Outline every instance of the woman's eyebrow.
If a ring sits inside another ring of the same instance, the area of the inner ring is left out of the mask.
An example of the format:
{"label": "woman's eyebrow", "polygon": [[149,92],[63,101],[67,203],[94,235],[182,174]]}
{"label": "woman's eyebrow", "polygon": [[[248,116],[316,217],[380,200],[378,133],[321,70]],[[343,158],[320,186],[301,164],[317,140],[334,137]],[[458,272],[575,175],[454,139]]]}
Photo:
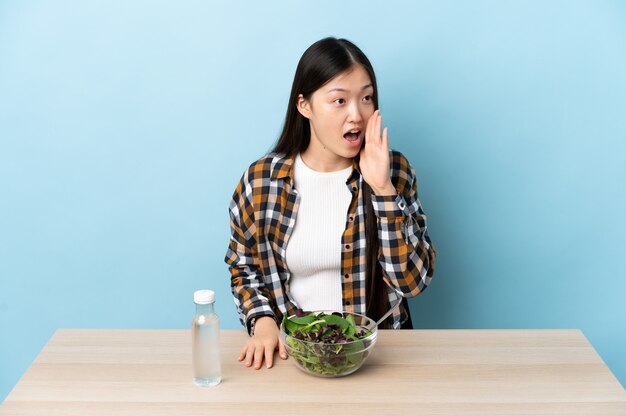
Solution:
{"label": "woman's eyebrow", "polygon": [[[329,93],[335,91],[346,92],[350,92],[349,90],[341,88],[334,88],[327,91],[327,93]],[[361,90],[364,90],[369,87],[373,87],[374,86],[370,83],[362,87]]]}

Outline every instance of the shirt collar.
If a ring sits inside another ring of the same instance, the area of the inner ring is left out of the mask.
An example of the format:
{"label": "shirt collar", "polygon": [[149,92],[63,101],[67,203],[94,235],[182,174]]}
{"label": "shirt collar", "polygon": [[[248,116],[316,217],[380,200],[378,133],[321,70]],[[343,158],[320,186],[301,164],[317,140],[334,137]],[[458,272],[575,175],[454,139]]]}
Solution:
{"label": "shirt collar", "polygon": [[[275,163],[270,174],[271,180],[290,178],[288,179],[293,183],[293,171],[294,157],[289,157],[282,154],[277,155],[278,159]],[[348,180],[357,179],[361,174],[359,162],[359,155],[353,159],[353,170]]]}

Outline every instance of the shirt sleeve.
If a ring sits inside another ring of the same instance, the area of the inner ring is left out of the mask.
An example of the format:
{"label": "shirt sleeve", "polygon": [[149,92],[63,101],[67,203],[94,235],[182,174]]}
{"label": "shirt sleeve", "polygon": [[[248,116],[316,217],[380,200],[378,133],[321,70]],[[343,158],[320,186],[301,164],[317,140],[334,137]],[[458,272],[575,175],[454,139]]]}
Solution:
{"label": "shirt sleeve", "polygon": [[261,316],[271,316],[277,321],[269,300],[264,294],[267,290],[263,279],[263,275],[260,265],[258,247],[256,239],[256,229],[251,188],[248,182],[246,172],[239,182],[229,205],[230,223],[230,234],[229,245],[225,257],[225,261],[229,266],[229,271],[231,275],[231,288],[240,321],[246,328],[249,335],[251,335],[252,318],[257,318]]}
{"label": "shirt sleeve", "polygon": [[419,200],[417,190],[417,182],[414,169],[403,156],[397,156],[393,158],[392,175],[392,181],[396,187],[397,195],[378,195],[372,194],[372,202],[375,214],[377,218],[379,242],[379,260],[383,270],[383,277],[388,285],[393,288],[404,297],[411,297],[419,295],[430,283],[434,272],[434,261],[436,254],[436,248],[432,243],[427,230],[426,216]]}

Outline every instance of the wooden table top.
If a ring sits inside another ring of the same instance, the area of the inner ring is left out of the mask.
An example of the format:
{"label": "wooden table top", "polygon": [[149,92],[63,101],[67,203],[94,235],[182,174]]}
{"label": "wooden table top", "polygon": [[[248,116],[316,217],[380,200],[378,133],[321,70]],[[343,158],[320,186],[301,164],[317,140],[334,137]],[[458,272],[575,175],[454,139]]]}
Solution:
{"label": "wooden table top", "polygon": [[198,387],[192,382],[190,330],[149,330],[59,329],[54,335],[0,407],[0,415],[152,415],[351,415],[539,415],[626,415],[626,393],[580,330],[380,330],[376,347],[363,367],[354,374],[341,378],[319,378],[306,374],[297,368],[292,358],[281,360],[276,353],[273,369],[246,367],[237,357],[248,336],[244,330],[221,330],[222,383],[209,389]]}

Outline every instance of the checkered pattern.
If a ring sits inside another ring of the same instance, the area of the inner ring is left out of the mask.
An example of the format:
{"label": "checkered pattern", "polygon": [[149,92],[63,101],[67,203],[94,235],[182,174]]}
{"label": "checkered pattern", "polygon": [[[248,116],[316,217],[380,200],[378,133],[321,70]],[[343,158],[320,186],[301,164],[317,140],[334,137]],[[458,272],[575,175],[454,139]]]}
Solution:
{"label": "checkered pattern", "polygon": [[[225,258],[231,274],[231,287],[240,320],[250,335],[253,318],[268,315],[281,322],[283,314],[293,315],[299,306],[289,296],[289,272],[285,263],[286,248],[296,220],[300,197],[293,185],[293,159],[280,154],[270,153],[252,164],[244,173],[236,188],[229,206],[231,235]],[[394,305],[400,297],[412,297],[421,293],[429,284],[433,275],[436,250],[428,235],[425,216],[418,198],[415,171],[401,152],[390,150],[391,178],[398,194],[389,196],[372,195],[372,204],[377,218],[379,241],[379,261],[383,269],[383,278],[387,284],[389,305]],[[365,209],[361,192],[363,181],[356,158],[352,173],[345,184],[353,195],[346,217],[346,228],[342,237],[341,255],[343,296],[344,310],[366,315],[366,298]],[[393,328],[399,328],[408,316],[402,305],[392,313]]]}

